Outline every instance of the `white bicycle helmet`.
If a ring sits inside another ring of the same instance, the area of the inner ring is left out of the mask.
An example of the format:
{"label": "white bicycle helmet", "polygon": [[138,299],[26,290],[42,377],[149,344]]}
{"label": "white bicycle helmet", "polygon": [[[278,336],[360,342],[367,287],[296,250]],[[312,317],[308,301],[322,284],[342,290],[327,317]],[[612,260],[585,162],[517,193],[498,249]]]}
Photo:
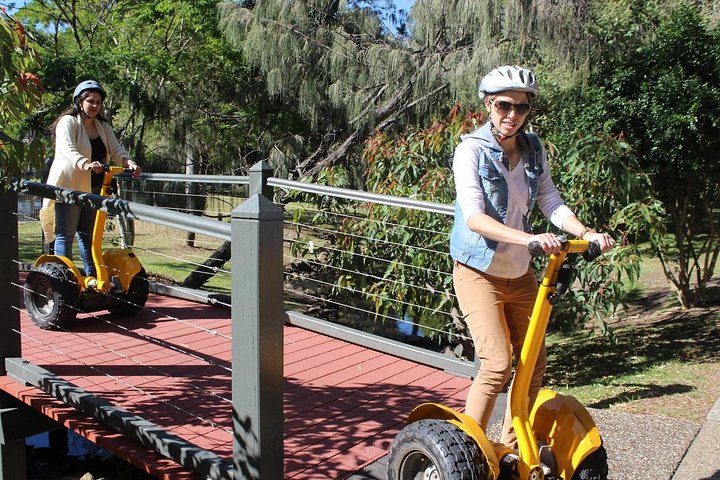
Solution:
{"label": "white bicycle helmet", "polygon": [[537,95],[539,90],[537,80],[535,76],[530,70],[514,65],[508,65],[495,68],[481,80],[478,92],[480,99],[484,99],[486,95],[509,90],[521,91],[530,93],[533,97]]}
{"label": "white bicycle helmet", "polygon": [[88,91],[96,91],[100,94],[102,99],[104,100],[106,96],[106,92],[100,84],[100,83],[94,80],[85,80],[77,85],[75,89],[73,95],[73,99],[75,103],[78,98],[83,92]]}

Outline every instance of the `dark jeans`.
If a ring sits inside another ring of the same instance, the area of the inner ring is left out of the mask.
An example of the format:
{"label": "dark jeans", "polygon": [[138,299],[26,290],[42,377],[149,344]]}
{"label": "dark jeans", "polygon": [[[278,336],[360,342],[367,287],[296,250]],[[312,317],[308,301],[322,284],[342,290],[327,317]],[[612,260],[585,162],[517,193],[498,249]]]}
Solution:
{"label": "dark jeans", "polygon": [[55,208],[56,236],[54,246],[55,255],[64,256],[72,260],[72,249],[73,239],[77,233],[80,256],[83,262],[86,275],[96,276],[95,267],[92,258],[92,234],[96,212],[91,209],[86,209],[79,206],[61,203],[56,203]]}

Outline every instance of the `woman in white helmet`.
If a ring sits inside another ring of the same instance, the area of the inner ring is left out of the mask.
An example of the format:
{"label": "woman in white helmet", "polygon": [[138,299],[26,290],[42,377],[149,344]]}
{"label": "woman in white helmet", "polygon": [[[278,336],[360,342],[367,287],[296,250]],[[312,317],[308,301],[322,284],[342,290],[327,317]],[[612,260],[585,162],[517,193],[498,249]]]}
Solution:
{"label": "woman in white helmet", "polygon": [[[103,165],[112,160],[126,168],[132,169],[135,177],[142,172],[117,139],[111,127],[102,114],[102,107],[107,93],[96,80],[87,80],[78,84],[73,93],[73,104],[59,115],[51,127],[55,146],[54,157],[47,179],[48,184],[85,192],[99,193],[103,175]],[[60,203],[45,199],[41,218],[54,218],[54,232],[45,231],[46,235],[54,233],[54,253],[72,259],[72,249],[73,239],[77,233],[80,253],[86,274],[92,276],[96,275],[91,253],[92,233],[95,215],[95,211],[75,205]]]}
{"label": "woman in white helmet", "polygon": [[[455,221],[451,235],[450,250],[454,263],[453,281],[460,308],[473,340],[481,366],[468,393],[465,411],[485,430],[497,397],[511,378],[513,354],[518,357],[526,334],[538,287],[535,275],[530,268],[529,242],[538,241],[547,254],[559,252],[561,246],[554,233],[531,233],[529,217],[536,203],[542,212],[555,226],[572,235],[591,241],[598,241],[604,252],[615,246],[613,239],[584,225],[564,203],[552,181],[545,152],[537,136],[525,131],[533,101],[538,93],[537,79],[531,71],[517,66],[502,66],[493,70],[482,79],[478,93],[489,114],[489,121],[481,128],[463,137],[454,154],[453,167],[456,188]],[[532,376],[529,404],[531,408],[541,387],[546,365],[544,345]],[[512,448],[517,448],[508,402],[501,442]]]}

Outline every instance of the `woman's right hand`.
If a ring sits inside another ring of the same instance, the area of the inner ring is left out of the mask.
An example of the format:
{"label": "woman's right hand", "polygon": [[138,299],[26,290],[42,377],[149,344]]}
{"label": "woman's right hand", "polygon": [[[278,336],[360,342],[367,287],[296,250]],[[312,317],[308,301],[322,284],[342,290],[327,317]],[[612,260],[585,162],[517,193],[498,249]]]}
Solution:
{"label": "woman's right hand", "polygon": [[539,243],[543,250],[546,255],[559,253],[562,249],[562,245],[558,238],[555,234],[549,233],[541,233],[543,234],[531,235],[526,239],[526,246],[530,246],[531,242],[535,242]]}
{"label": "woman's right hand", "polygon": [[97,161],[93,161],[85,164],[87,166],[86,170],[90,170],[94,172],[95,173],[102,173],[103,169],[103,165],[102,163]]}

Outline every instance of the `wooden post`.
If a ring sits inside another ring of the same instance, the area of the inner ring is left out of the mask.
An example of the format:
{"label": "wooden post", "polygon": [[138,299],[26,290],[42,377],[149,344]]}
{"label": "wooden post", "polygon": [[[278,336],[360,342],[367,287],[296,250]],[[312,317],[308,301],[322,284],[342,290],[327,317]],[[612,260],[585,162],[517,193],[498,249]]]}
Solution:
{"label": "wooden post", "polygon": [[[7,373],[5,362],[5,358],[21,357],[20,318],[19,306],[20,290],[15,285],[19,283],[18,253],[18,236],[17,195],[14,190],[4,191],[0,188],[0,285],[4,286],[0,290],[0,330],[0,372],[3,376]],[[13,412],[0,403],[0,479],[5,480],[13,479],[22,480],[26,478],[25,450],[24,437],[7,438],[4,415]]]}
{"label": "wooden post", "polygon": [[21,338],[19,334],[20,326],[20,314],[18,309],[21,291],[15,285],[19,283],[17,194],[14,190],[0,191],[0,285],[4,286],[0,290],[0,341],[0,375],[6,375],[5,358],[21,356]]}
{"label": "wooden post", "polygon": [[234,478],[273,480],[283,478],[283,334],[284,321],[283,292],[282,233],[283,217],[281,209],[261,194],[256,193],[232,212],[232,381],[234,448],[233,454]]}

